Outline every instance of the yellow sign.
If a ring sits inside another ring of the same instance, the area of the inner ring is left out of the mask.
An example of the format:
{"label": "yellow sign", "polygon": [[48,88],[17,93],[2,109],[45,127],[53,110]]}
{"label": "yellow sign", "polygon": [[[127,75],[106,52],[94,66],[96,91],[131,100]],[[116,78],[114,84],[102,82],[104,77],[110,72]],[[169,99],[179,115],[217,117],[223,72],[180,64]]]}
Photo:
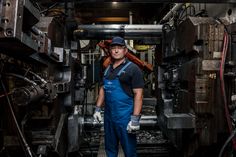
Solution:
{"label": "yellow sign", "polygon": [[149,49],[149,45],[135,45],[134,48],[138,51],[145,51]]}

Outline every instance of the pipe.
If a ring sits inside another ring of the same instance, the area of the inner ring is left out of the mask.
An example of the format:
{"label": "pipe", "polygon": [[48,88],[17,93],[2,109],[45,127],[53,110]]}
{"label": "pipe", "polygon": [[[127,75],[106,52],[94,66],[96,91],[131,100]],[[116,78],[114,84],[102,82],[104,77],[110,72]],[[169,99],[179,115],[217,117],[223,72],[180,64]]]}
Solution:
{"label": "pipe", "polygon": [[140,126],[142,127],[147,126],[156,126],[157,124],[157,116],[141,116],[140,122]]}
{"label": "pipe", "polygon": [[[143,126],[156,126],[157,124],[157,116],[141,116],[140,123],[141,128]],[[93,117],[86,117],[82,123],[84,123],[81,125],[84,125],[86,127],[102,127],[104,123],[103,122],[103,121],[99,123],[97,121],[96,123]]]}
{"label": "pipe", "polygon": [[132,11],[129,11],[129,24],[133,24],[133,15]]}
{"label": "pipe", "polygon": [[161,19],[159,23],[162,23],[168,20],[174,13],[176,11],[181,8],[184,4],[185,3],[176,3],[174,7]]}
{"label": "pipe", "polygon": [[[132,11],[129,11],[129,24],[132,25],[133,23],[133,15]],[[131,47],[134,47],[134,43],[133,40],[129,40],[128,42]]]}
{"label": "pipe", "polygon": [[86,39],[110,39],[115,36],[121,36],[125,38],[126,39],[144,39],[145,37],[148,38],[157,38],[161,36],[162,34],[162,25],[133,25],[117,24],[113,24],[111,25],[79,25],[77,30],[74,31],[74,35],[77,40]]}

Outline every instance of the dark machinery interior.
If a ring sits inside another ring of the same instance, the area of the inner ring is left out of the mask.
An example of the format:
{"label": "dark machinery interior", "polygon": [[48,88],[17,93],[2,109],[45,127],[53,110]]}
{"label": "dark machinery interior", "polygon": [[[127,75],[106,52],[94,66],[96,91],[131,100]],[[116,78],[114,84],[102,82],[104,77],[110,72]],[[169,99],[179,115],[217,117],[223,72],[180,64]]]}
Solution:
{"label": "dark machinery interior", "polygon": [[143,70],[145,82],[143,105],[141,121],[141,129],[137,134],[137,151],[139,156],[182,157],[202,157],[209,156],[230,157],[235,156],[236,144],[235,129],[236,115],[236,56],[234,52],[236,48],[235,42],[236,28],[236,6],[234,0],[227,0],[223,2],[219,0],[199,0],[187,1],[149,0],[145,1],[133,0],[121,1],[83,0],[3,0],[0,3],[0,157],[14,157],[18,156],[35,157],[87,157],[104,156],[103,123],[96,123],[92,116],[103,71],[109,61],[108,47],[111,38],[115,36],[121,36],[126,39],[129,51],[127,57],[135,63]]}

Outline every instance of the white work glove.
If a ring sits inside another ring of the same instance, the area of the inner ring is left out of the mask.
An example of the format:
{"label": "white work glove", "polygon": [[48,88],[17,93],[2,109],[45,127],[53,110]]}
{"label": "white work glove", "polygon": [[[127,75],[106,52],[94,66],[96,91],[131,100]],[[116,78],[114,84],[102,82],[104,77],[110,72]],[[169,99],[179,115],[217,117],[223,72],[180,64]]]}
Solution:
{"label": "white work glove", "polygon": [[140,123],[139,122],[141,115],[135,116],[137,115],[133,115],[132,114],[131,119],[128,124],[127,127],[128,134],[129,133],[136,133],[140,128]]}
{"label": "white work glove", "polygon": [[95,111],[93,115],[95,121],[100,123],[102,121],[101,112],[101,108],[96,106]]}

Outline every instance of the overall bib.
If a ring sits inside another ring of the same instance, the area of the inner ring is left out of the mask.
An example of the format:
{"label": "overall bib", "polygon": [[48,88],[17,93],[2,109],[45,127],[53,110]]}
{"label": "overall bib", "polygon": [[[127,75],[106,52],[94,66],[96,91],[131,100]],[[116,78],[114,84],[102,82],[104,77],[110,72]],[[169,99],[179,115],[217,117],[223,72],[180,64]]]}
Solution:
{"label": "overall bib", "polygon": [[123,90],[119,80],[119,77],[124,71],[131,63],[132,62],[128,62],[118,73],[115,79],[114,80],[110,80],[106,79],[107,74],[109,70],[110,66],[107,68],[104,74],[104,81],[105,101],[104,120],[105,142],[105,150],[108,157],[117,157],[118,153],[119,140],[120,142],[125,155],[125,157],[136,157],[136,135],[134,134],[128,134],[127,129],[128,122],[130,121],[130,116],[132,115],[133,111],[134,104],[133,103],[133,97],[128,96]]}

